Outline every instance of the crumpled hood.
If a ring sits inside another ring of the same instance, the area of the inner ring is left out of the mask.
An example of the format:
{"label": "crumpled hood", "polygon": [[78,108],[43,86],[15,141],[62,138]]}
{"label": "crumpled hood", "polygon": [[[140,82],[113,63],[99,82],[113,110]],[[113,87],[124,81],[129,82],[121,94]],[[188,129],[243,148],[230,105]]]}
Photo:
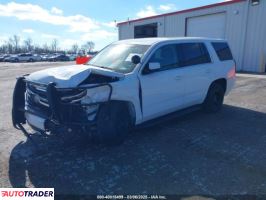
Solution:
{"label": "crumpled hood", "polygon": [[111,77],[123,78],[125,74],[123,74],[106,69],[96,67],[88,65],[72,65],[70,66],[51,68],[35,72],[29,75],[26,79],[30,81],[38,83],[47,84],[52,82],[56,83],[56,86],[60,88],[64,88],[75,87],[77,86],[92,74],[92,73],[106,76]]}

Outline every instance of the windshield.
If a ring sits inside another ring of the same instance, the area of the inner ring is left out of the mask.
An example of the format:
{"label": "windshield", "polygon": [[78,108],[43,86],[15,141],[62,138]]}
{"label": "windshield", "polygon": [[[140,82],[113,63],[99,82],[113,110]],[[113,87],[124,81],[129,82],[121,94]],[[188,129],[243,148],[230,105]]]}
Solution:
{"label": "windshield", "polygon": [[146,45],[128,44],[113,44],[108,46],[100,52],[91,60],[86,64],[91,65],[98,67],[101,67],[113,70],[122,73],[127,73],[132,72],[136,65],[131,62],[131,58],[135,55],[142,57],[147,50],[150,46]]}

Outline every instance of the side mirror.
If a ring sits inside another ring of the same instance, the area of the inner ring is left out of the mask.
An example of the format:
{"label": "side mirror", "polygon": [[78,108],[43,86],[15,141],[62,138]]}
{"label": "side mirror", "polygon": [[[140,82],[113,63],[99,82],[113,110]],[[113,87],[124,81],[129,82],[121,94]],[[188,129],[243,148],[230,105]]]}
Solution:
{"label": "side mirror", "polygon": [[157,70],[161,68],[160,63],[156,62],[153,62],[149,63],[149,69],[150,71]]}
{"label": "side mirror", "polygon": [[131,62],[136,65],[139,64],[141,60],[140,56],[136,55],[134,55],[133,57],[132,55]]}

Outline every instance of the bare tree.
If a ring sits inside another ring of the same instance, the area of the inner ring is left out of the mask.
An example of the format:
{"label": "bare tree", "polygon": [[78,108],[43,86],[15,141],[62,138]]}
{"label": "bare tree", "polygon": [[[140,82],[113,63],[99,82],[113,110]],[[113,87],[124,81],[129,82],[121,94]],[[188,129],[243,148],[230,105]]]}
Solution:
{"label": "bare tree", "polygon": [[32,51],[33,49],[32,39],[31,38],[27,38],[29,39],[24,40],[25,50],[28,51]]}
{"label": "bare tree", "polygon": [[93,50],[95,46],[94,42],[90,41],[86,42],[83,46],[82,44],[82,48],[86,50],[88,52],[92,52],[92,50]]}
{"label": "bare tree", "polygon": [[77,53],[79,47],[78,44],[73,44],[71,48],[71,52],[73,53]]}
{"label": "bare tree", "polygon": [[57,39],[53,39],[51,46],[51,50],[54,52],[57,52],[58,50],[58,40]]}
{"label": "bare tree", "polygon": [[12,36],[14,37],[10,38],[10,42],[12,43],[14,49],[14,53],[18,53],[19,47],[20,37],[18,35],[14,35]]}
{"label": "bare tree", "polygon": [[43,44],[42,50],[43,48],[43,53],[48,53],[49,51],[49,47],[46,42],[45,44]]}
{"label": "bare tree", "polygon": [[[79,47],[77,43],[73,44],[69,49],[64,50],[59,48],[58,40],[56,39],[52,40],[51,44],[47,46],[47,42],[42,45],[37,43],[33,43],[33,40],[30,38],[23,40],[23,45],[20,46],[20,40],[19,36],[15,35],[6,40],[3,44],[0,44],[0,53],[7,53],[11,54],[18,53],[24,53],[30,51],[30,52],[41,53],[55,53],[53,52],[62,53],[68,52],[71,53],[76,53],[79,49]],[[82,48],[84,52],[91,52],[94,48],[94,43],[90,41],[89,41],[80,47]]]}
{"label": "bare tree", "polygon": [[8,45],[7,44],[9,43],[6,42],[0,46],[0,52],[3,53],[8,53]]}
{"label": "bare tree", "polygon": [[14,43],[12,38],[9,38],[8,41],[6,41],[7,48],[9,53],[14,53],[14,49],[13,44]]}
{"label": "bare tree", "polygon": [[34,44],[34,52],[37,53],[41,53],[42,50],[38,44]]}

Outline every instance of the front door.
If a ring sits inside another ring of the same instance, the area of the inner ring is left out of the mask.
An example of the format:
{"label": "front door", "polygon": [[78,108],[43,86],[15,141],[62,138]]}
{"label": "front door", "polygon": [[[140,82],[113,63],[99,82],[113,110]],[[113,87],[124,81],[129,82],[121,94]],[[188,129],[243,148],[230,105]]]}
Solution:
{"label": "front door", "polygon": [[[183,103],[183,97],[185,86],[185,81],[183,78],[182,68],[178,68],[177,52],[176,48],[176,44],[170,44],[159,48],[155,51],[145,66],[139,77],[140,78],[142,93],[142,105],[143,119],[144,121],[155,118],[162,115],[172,112],[182,107]],[[160,69],[154,70],[149,70],[149,63],[156,63],[160,65]]]}

